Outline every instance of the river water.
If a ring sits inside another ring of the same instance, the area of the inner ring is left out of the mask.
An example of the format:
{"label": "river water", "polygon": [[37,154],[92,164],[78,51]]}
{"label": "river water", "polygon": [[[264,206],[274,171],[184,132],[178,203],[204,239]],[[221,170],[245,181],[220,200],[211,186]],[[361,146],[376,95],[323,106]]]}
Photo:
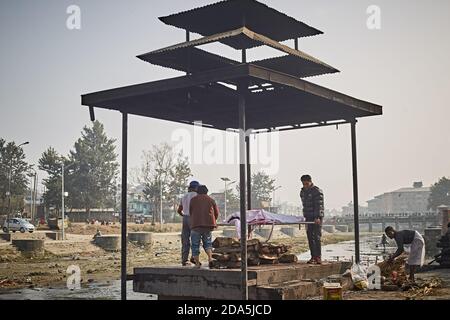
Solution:
{"label": "river water", "polygon": [[[84,285],[79,289],[71,290],[66,287],[52,288],[16,289],[0,293],[0,300],[119,300],[121,296],[120,289],[120,281],[110,281],[112,282],[99,283],[95,283]],[[132,287],[132,281],[128,281],[127,286],[127,298],[130,300],[156,300],[157,297],[154,295],[138,293],[133,292]]]}
{"label": "river water", "polygon": [[[390,240],[389,244],[386,247],[386,251],[380,244],[381,240],[380,236],[372,236],[368,237],[364,237],[360,239],[360,256],[362,265],[369,265],[384,260],[384,256],[394,252],[396,249],[395,242]],[[354,240],[328,245],[322,247],[322,260],[333,261],[353,261],[354,259],[355,245]],[[302,261],[311,259],[309,251],[298,255],[298,259]],[[405,247],[405,252],[409,249]]]}
{"label": "river water", "polygon": [[[66,287],[54,288],[49,288],[17,289],[0,292],[0,300],[116,300],[120,299],[120,281],[110,281],[103,283],[96,283],[86,284],[77,290],[70,290]],[[351,261],[354,254],[354,241],[346,241],[335,244],[328,245],[322,247],[322,255],[324,260],[337,261]],[[374,263],[383,259],[383,248],[377,246],[380,241],[380,237],[367,237],[361,239],[360,243],[361,261],[365,265]],[[156,300],[157,296],[148,294],[136,293],[132,291],[132,282],[128,280],[127,287],[127,298],[130,300]],[[300,261],[308,260],[310,256],[309,252],[298,255]],[[385,252],[390,253],[396,249],[392,246],[388,246]]]}

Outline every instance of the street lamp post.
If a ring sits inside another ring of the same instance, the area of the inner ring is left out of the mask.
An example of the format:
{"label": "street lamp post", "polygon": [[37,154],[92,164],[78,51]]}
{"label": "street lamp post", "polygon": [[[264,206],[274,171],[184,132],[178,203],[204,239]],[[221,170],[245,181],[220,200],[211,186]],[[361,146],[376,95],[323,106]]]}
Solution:
{"label": "street lamp post", "polygon": [[160,202],[160,226],[162,230],[163,218],[163,198],[162,181],[162,176],[164,172],[164,170],[162,169],[156,169],[155,171],[157,172],[159,180]]}
{"label": "street lamp post", "polygon": [[37,173],[35,169],[33,168],[30,169],[35,173],[32,176],[30,191],[31,189],[30,197],[31,195],[30,202],[30,218],[32,222],[35,214],[36,214],[35,209],[36,193],[37,175]]}
{"label": "street lamp post", "polygon": [[281,186],[277,186],[279,187],[274,188],[273,193],[273,195],[272,208],[276,207],[275,206],[275,191],[283,187]]}
{"label": "street lamp post", "polygon": [[[9,223],[11,207],[11,185],[12,169],[12,165],[13,155],[11,155],[9,170],[8,185],[8,190],[7,194],[8,198],[8,202],[7,221],[7,227],[9,233]],[[17,148],[21,147],[21,146],[29,144],[29,142],[28,141],[21,144],[16,147]]]}
{"label": "street lamp post", "polygon": [[[222,177],[221,180],[224,181],[225,185],[224,198],[224,217],[226,220],[227,214],[227,184],[230,180],[230,179],[226,177]],[[234,181],[230,183],[230,185],[236,182],[237,181]]]}
{"label": "street lamp post", "polygon": [[65,170],[75,164],[73,164],[73,163],[66,167],[65,168],[64,161],[62,161],[61,164],[61,174],[62,172],[61,182],[62,186],[61,187],[61,198],[62,204],[61,202],[62,220],[62,239],[65,240],[65,197],[69,196],[68,195],[68,193],[64,191],[65,189],[64,182],[64,178]]}

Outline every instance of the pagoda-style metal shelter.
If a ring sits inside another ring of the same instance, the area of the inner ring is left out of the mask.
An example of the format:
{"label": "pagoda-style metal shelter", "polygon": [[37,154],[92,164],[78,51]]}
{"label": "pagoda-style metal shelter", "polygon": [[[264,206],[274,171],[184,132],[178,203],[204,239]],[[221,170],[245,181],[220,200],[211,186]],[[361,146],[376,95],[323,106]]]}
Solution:
{"label": "pagoda-style metal shelter", "polygon": [[[82,104],[89,107],[92,121],[94,117],[94,108],[110,109],[122,112],[122,298],[126,300],[126,280],[127,228],[126,218],[128,114],[136,115],[192,125],[201,120],[204,127],[222,130],[232,129],[239,132],[240,168],[240,183],[242,298],[248,299],[247,275],[246,210],[251,208],[250,163],[250,140],[245,132],[251,128],[250,134],[265,132],[291,130],[333,125],[350,124],[351,128],[353,179],[355,250],[356,261],[359,262],[358,188],[356,146],[356,124],[358,118],[383,114],[381,106],[360,100],[306,81],[305,77],[339,72],[335,68],[299,50],[298,41],[303,37],[318,35],[321,31],[254,0],[229,0],[160,18],[166,24],[186,30],[186,42],[140,55],[138,58],[149,63],[185,72],[183,76],[82,95]],[[237,61],[203,50],[199,46],[219,42],[242,52],[242,61]],[[279,51],[281,56],[255,61],[247,61],[247,50],[259,46],[268,46]],[[289,39],[293,40],[293,48],[281,43]],[[194,40],[189,39],[192,32],[202,36]]]}

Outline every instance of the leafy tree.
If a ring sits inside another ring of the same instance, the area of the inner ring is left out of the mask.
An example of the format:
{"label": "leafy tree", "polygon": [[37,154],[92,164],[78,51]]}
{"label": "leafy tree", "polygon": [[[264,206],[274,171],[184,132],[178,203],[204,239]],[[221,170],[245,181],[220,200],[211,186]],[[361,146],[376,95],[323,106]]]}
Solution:
{"label": "leafy tree", "polygon": [[239,189],[233,189],[231,186],[228,190],[228,186],[227,189],[227,215],[231,214],[240,210],[240,196],[238,191],[235,191]]}
{"label": "leafy tree", "polygon": [[271,179],[269,175],[262,171],[255,173],[252,176],[251,190],[252,194],[252,204],[260,206],[262,201],[270,202],[272,200],[271,196],[273,191],[275,187],[274,185],[276,180],[275,179]]}
{"label": "leafy tree", "polygon": [[116,152],[115,139],[108,138],[104,130],[104,126],[98,121],[94,121],[92,127],[85,126],[82,131],[81,136],[74,144],[74,149],[70,151],[69,157],[66,165],[65,180],[67,186],[65,189],[69,192],[68,205],[73,208],[84,208],[89,213],[92,208],[99,208],[110,207],[114,206],[115,186],[114,182],[118,172],[119,165],[118,165]]}
{"label": "leafy tree", "polygon": [[[268,175],[263,171],[259,171],[259,172],[252,174],[251,181],[251,192],[252,194],[251,199],[253,208],[259,208],[263,206],[262,202],[270,202],[272,199],[272,194],[275,188],[275,179],[271,179],[269,175]],[[236,195],[238,202],[240,198],[240,190],[239,183],[236,187],[237,195]],[[238,211],[241,205],[238,204]]]}
{"label": "leafy tree", "polygon": [[43,183],[46,189],[46,190],[43,196],[46,208],[55,207],[60,211],[61,205],[61,167],[62,161],[68,162],[62,155],[59,155],[55,149],[50,147],[45,151],[43,152],[39,160],[38,169],[47,172],[47,177],[43,179]]}
{"label": "leafy tree", "polygon": [[188,179],[192,176],[192,172],[187,157],[184,157],[182,153],[179,153],[176,158],[175,163],[170,173],[171,180],[169,185],[169,189],[170,197],[173,201],[174,205],[177,205],[179,201],[179,196],[185,193],[187,189],[186,190],[188,183]]}
{"label": "leafy tree", "polygon": [[446,178],[447,177],[442,177],[440,180],[431,187],[431,195],[430,193],[428,208],[431,209],[436,210],[438,206],[445,205],[450,206],[450,179]]}
{"label": "leafy tree", "polygon": [[[7,142],[2,138],[0,138],[0,212],[7,213],[9,208],[10,212],[22,210],[23,208],[23,202],[24,196],[27,190],[28,176],[32,167],[25,160],[25,155],[23,149],[15,144],[15,142]],[[9,203],[7,193],[11,189],[11,207],[9,207]]]}

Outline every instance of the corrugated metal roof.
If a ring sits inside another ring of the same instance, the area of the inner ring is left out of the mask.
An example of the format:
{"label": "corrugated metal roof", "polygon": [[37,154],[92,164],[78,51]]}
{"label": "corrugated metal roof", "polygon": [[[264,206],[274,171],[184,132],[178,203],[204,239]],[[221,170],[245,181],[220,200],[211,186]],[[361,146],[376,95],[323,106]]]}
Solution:
{"label": "corrugated metal roof", "polygon": [[[197,8],[183,12],[159,18],[162,22],[167,24],[206,36],[224,32],[245,26],[252,30],[265,35],[274,40],[279,41],[322,34],[323,32],[310,26],[255,0],[228,0]],[[239,42],[225,40],[220,41],[237,49],[251,48],[262,44],[251,41]]]}
{"label": "corrugated metal roof", "polygon": [[243,27],[238,29],[182,43],[164,48],[138,56],[141,59],[150,63],[187,72],[195,72],[208,70],[240,63],[199,49],[194,47],[215,42],[226,39],[233,39],[233,41],[254,41],[274,48],[288,54],[287,56],[272,58],[250,63],[293,75],[304,77],[329,73],[335,73],[339,71],[333,67],[301,51],[293,49]]}
{"label": "corrugated metal roof", "polygon": [[238,91],[219,84],[222,82],[241,81],[251,84],[264,82],[272,85],[273,89],[256,91],[251,90],[246,100],[246,119],[247,127],[258,130],[290,126],[294,128],[299,128],[303,125],[342,120],[348,121],[352,119],[382,114],[382,107],[377,105],[347,96],[343,94],[291,76],[251,64],[240,64],[240,65],[208,71],[191,75],[140,84],[93,93],[82,96],[82,104],[93,107],[117,110],[131,114],[171,121],[192,124],[196,121],[203,121],[204,125],[219,129],[239,128],[237,113]]}
{"label": "corrugated metal roof", "polygon": [[[145,54],[137,57],[142,60],[157,65],[180,71],[193,73],[216,69],[224,68],[233,65],[241,64],[240,62],[230,59],[196,48],[184,48],[179,50],[167,51],[154,54]],[[319,64],[293,56],[283,56],[250,62],[252,64],[281,72],[302,78],[319,75],[338,72],[335,68],[329,68]]]}
{"label": "corrugated metal roof", "polygon": [[155,52],[139,55],[138,58],[149,63],[173,69],[184,72],[189,72],[193,73],[222,68],[239,63],[237,61],[230,59],[193,47],[184,47],[176,50],[162,51]]}

